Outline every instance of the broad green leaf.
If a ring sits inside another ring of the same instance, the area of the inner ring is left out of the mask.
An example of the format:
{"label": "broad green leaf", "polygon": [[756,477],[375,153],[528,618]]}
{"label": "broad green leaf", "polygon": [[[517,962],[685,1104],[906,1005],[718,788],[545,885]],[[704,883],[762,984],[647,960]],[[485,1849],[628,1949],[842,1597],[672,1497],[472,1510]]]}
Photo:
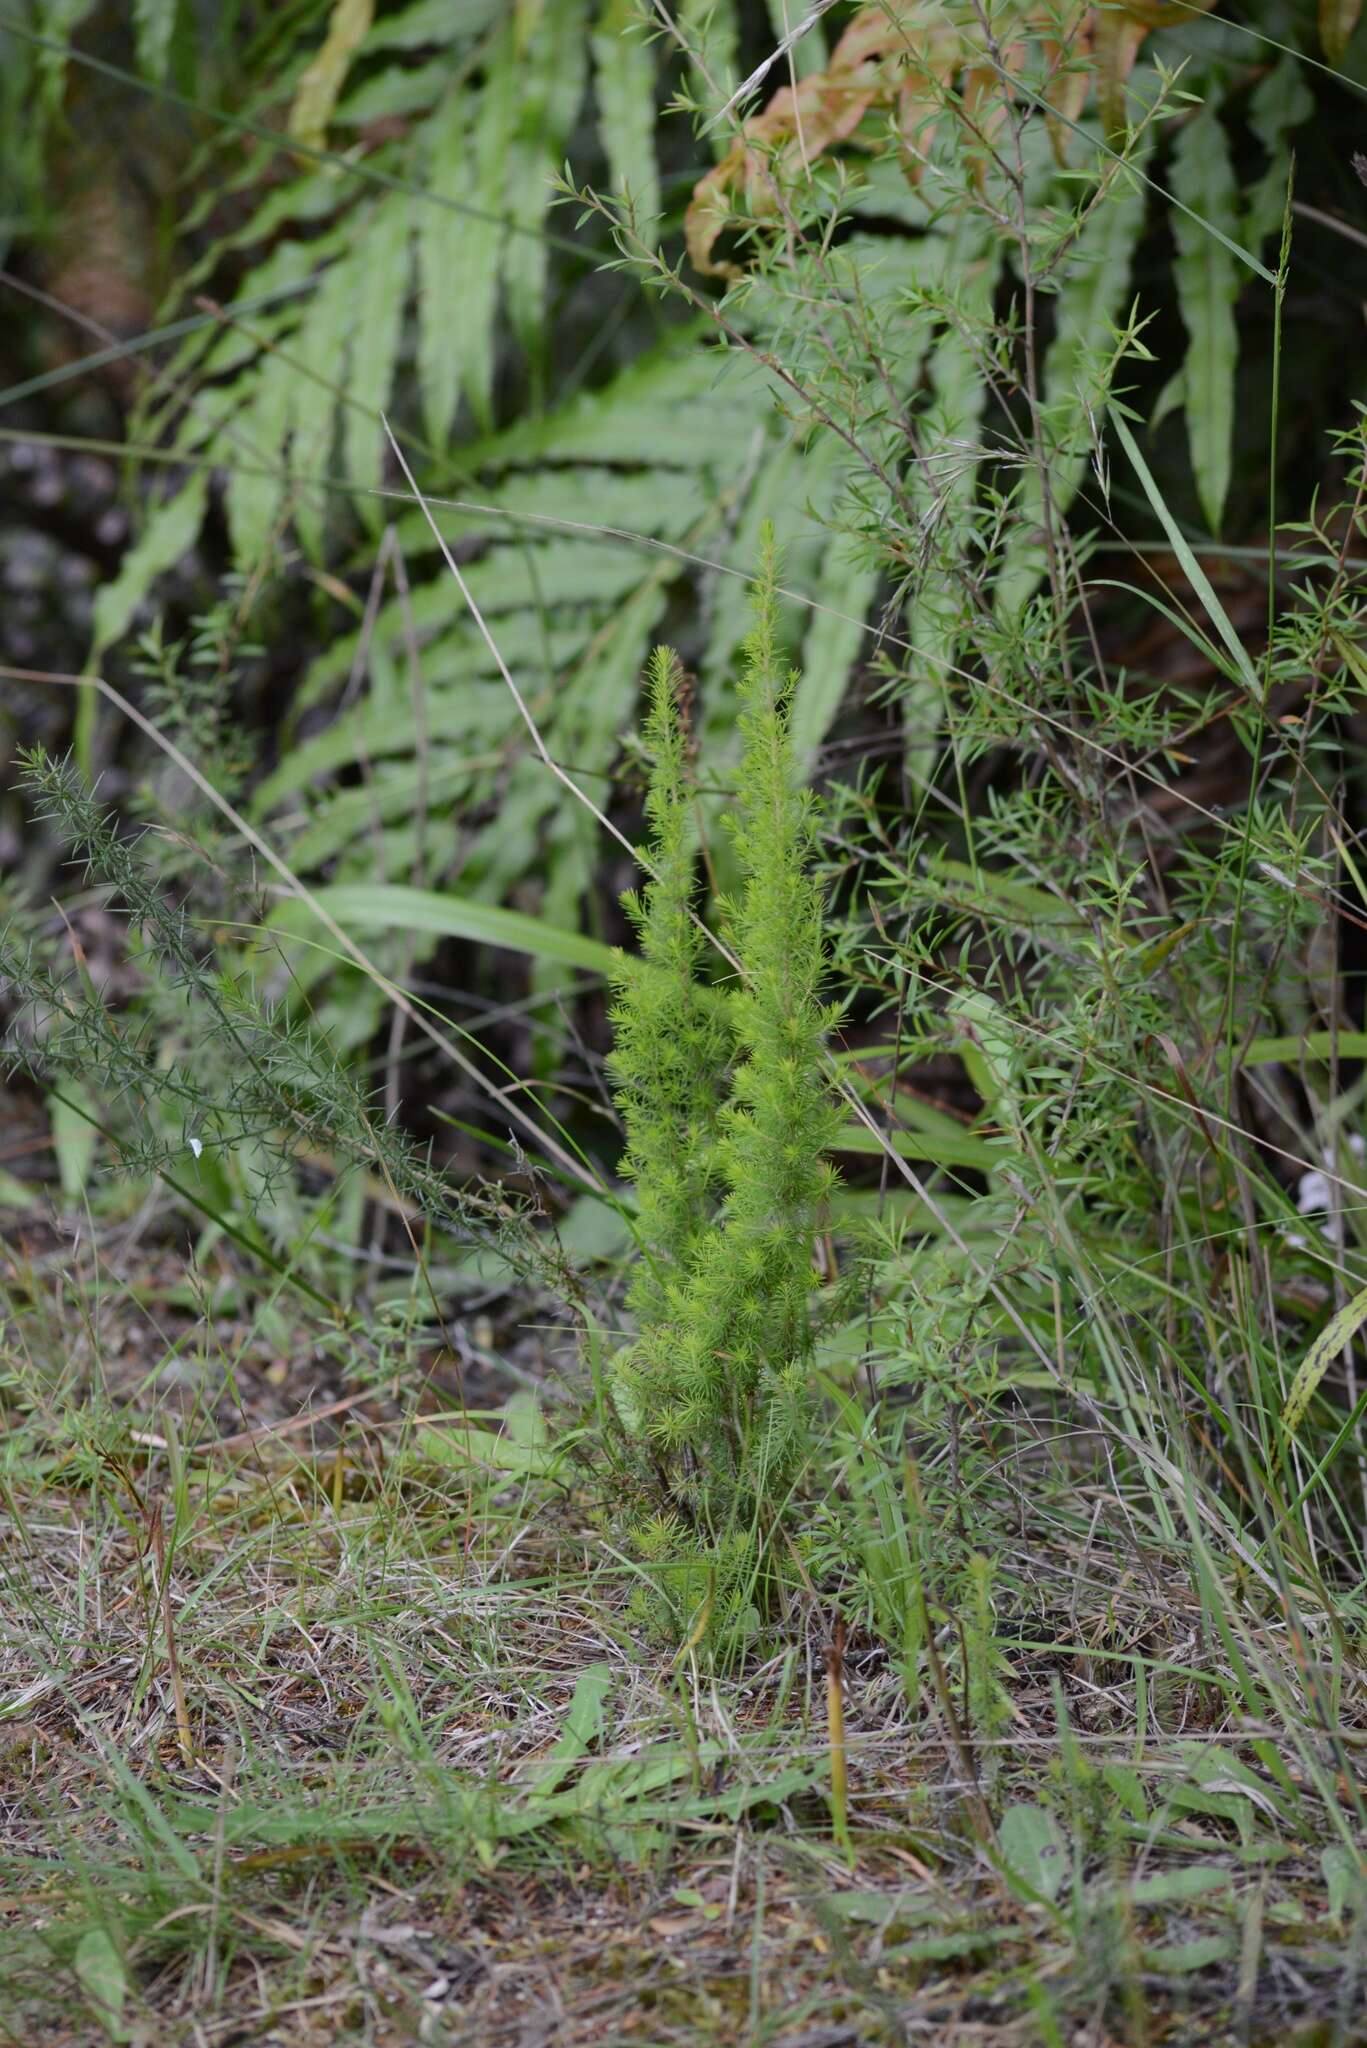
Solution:
{"label": "broad green leaf", "polygon": [[1176,1904],[1207,1895],[1213,1891],[1229,1889],[1235,1881],[1235,1873],[1230,1867],[1206,1863],[1189,1865],[1136,1880],[1127,1889],[1127,1898],[1132,1905],[1148,1907]]}
{"label": "broad green leaf", "polygon": [[[555,961],[594,974],[607,975],[614,959],[612,949],[577,932],[560,930],[536,918],[452,894],[396,885],[355,883],[326,886],[313,892],[314,899],[348,933],[399,932],[453,937]],[[283,935],[305,934],[326,942],[328,936],[308,904],[296,898],[282,905],[271,915],[271,929]]]}
{"label": "broad green leaf", "polygon": [[989,1173],[1007,1163],[1012,1155],[1010,1151],[971,1134],[953,1135],[896,1127],[890,1134],[884,1131],[882,1118],[875,1113],[879,1126],[877,1134],[861,1124],[853,1123],[841,1128],[832,1147],[838,1152],[877,1156],[889,1147],[897,1156],[937,1166],[966,1168]]}
{"label": "broad green leaf", "polygon": [[[783,581],[788,590],[810,589],[821,544],[831,545],[809,513],[808,505],[830,501],[843,467],[834,437],[824,433],[805,444],[795,436],[769,446],[756,471],[726,558],[743,575],[717,580],[712,601],[711,630],[701,666],[705,689],[702,747],[720,771],[730,764],[737,730],[734,682],[738,650],[752,625],[750,582],[765,526],[770,523],[783,556]],[[786,599],[781,605],[781,628],[790,649],[807,622]],[[813,732],[824,707],[811,697],[803,719]],[[829,702],[830,677],[819,677],[811,687]],[[765,445],[756,432],[752,438],[760,449]]]}
{"label": "broad green leaf", "polygon": [[1251,1040],[1242,1056],[1241,1065],[1248,1067],[1278,1063],[1297,1064],[1302,1060],[1321,1062],[1330,1061],[1336,1054],[1343,1059],[1355,1060],[1367,1059],[1367,1033],[1350,1031],[1335,1033],[1327,1031],[1310,1031],[1303,1034],[1278,1037],[1261,1037]]}
{"label": "broad green leaf", "polygon": [[36,1192],[6,1169],[0,1167],[0,1209],[22,1210],[32,1207],[38,1198]]}
{"label": "broad green leaf", "polygon": [[1076,931],[1087,928],[1084,916],[1056,894],[984,865],[963,862],[946,855],[937,855],[928,871],[932,879],[948,883],[956,890],[956,899],[983,908],[985,914],[1003,917],[1029,931],[1043,925],[1068,927]]}
{"label": "broad green leaf", "polygon": [[63,1200],[69,1207],[82,1201],[88,1184],[98,1136],[93,1100],[79,1082],[68,1080],[48,1097],[48,1111]]}
{"label": "broad green leaf", "polygon": [[136,543],[125,553],[116,576],[99,590],[94,603],[91,665],[97,664],[103,652],[124,634],[158,577],[174,566],[195,542],[204,516],[208,491],[208,473],[196,471],[173,497],[164,501],[153,511]]}
{"label": "broad green leaf", "polygon": [[1302,1421],[1312,1399],[1326,1373],[1367,1319],[1367,1288],[1363,1288],[1334,1315],[1310,1348],[1295,1375],[1283,1408],[1282,1421],[1288,1433],[1294,1433]]}
{"label": "broad green leaf", "polygon": [[[39,17],[47,42],[38,48],[37,59],[46,102],[52,112],[58,112],[66,76],[67,56],[66,44],[77,28],[94,10],[95,0],[46,0]],[[14,62],[12,37],[4,55],[7,64]]]}
{"label": "broad green leaf", "polygon": [[[254,796],[250,809],[253,818],[265,817],[284,797],[316,787],[328,776],[364,757],[379,774],[392,756],[408,756],[418,749],[418,729],[414,712],[402,707],[379,707],[367,699],[335,719],[329,727],[291,748]],[[452,745],[462,754],[494,746],[511,728],[507,687],[500,683],[468,682],[461,691],[444,688],[429,693],[424,734],[428,746],[442,750]],[[338,797],[362,798],[371,809],[368,791],[339,791]],[[382,800],[383,785],[380,781],[375,800]]]}
{"label": "broad green leaf", "polygon": [[1212,1969],[1219,1964],[1232,1962],[1239,1951],[1233,1935],[1213,1934],[1186,1941],[1143,1946],[1141,1953],[1144,1968],[1160,1975],[1185,1975]]}
{"label": "broad green leaf", "polygon": [[1178,130],[1171,173],[1173,193],[1189,211],[1174,210],[1171,221],[1177,250],[1174,271],[1178,300],[1189,341],[1185,362],[1187,434],[1198,495],[1212,534],[1220,532],[1231,469],[1238,342],[1235,309],[1242,281],[1234,254],[1209,228],[1234,239],[1240,228],[1239,190],[1226,131],[1214,97]]}
{"label": "broad green leaf", "polygon": [[1016,1063],[1018,1037],[1004,1008],[984,990],[969,989],[952,997],[946,1007],[947,1017],[958,1027],[960,1035],[957,1047],[973,1084],[989,1111],[1006,1122],[1012,1119],[1017,1102]]}
{"label": "broad green leaf", "polygon": [[[559,463],[553,468],[511,473],[497,481],[470,485],[463,506],[449,499],[432,505],[446,538],[495,532],[544,540],[556,534],[555,520],[610,536],[614,528],[624,536],[682,536],[708,510],[708,496],[701,473],[654,465],[630,472],[600,464]],[[421,511],[403,515],[394,523],[408,562],[436,552],[430,529]],[[646,563],[655,551],[641,545],[634,552]],[[493,466],[497,463],[497,444],[484,450]]]}
{"label": "broad green leaf", "polygon": [[1102,1774],[1105,1782],[1129,1817],[1142,1824],[1147,1821],[1149,1808],[1141,1777],[1132,1765],[1109,1763],[1102,1766]]}
{"label": "broad green leaf", "polygon": [[413,1441],[416,1454],[438,1464],[473,1467],[514,1478],[547,1477],[554,1469],[557,1453],[545,1448],[522,1444],[509,1435],[468,1422],[440,1426],[426,1425],[417,1429]]}
{"label": "broad green leaf", "polygon": [[88,1930],[77,1943],[73,1960],[75,1975],[88,2002],[109,2039],[120,2042],[129,2038],[123,2016],[128,1987],[126,1970],[121,1955],[104,1928],[95,1927]]}
{"label": "broad green leaf", "polygon": [[1342,1844],[1335,1844],[1322,1850],[1320,1861],[1327,1891],[1327,1903],[1330,1916],[1337,1920],[1345,1920],[1349,1908],[1354,1906],[1359,1913],[1367,1906],[1367,1858]]}
{"label": "broad green leaf", "polygon": [[642,21],[634,0],[605,0],[590,40],[600,129],[616,189],[630,195],[639,234],[648,244],[655,241],[660,204],[659,180],[655,154],[655,54],[647,27]]}
{"label": "broad green leaf", "polygon": [[1048,1900],[1056,1898],[1067,1876],[1068,1858],[1067,1840],[1053,1815],[1043,1806],[1016,1802],[1007,1808],[1000,1823],[999,1838],[1002,1854],[1009,1871],[1022,1881],[1032,1892]]}
{"label": "broad green leaf", "polygon": [[555,1791],[573,1767],[600,1739],[604,1724],[604,1705],[613,1683],[612,1667],[598,1662],[580,1673],[556,1743],[529,1789],[533,1798],[546,1796]]}

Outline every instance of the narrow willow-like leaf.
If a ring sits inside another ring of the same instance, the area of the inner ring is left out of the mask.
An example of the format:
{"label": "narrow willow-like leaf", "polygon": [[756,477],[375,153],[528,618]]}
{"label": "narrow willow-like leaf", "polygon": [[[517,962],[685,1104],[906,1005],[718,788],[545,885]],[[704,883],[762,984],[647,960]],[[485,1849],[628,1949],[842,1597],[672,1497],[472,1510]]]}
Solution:
{"label": "narrow willow-like leaf", "polygon": [[654,243],[660,204],[659,179],[654,146],[655,116],[655,55],[633,0],[605,0],[591,40],[601,132],[615,186],[630,195],[639,232],[646,243]]}
{"label": "narrow willow-like leaf", "polygon": [[1226,131],[1212,99],[1180,129],[1174,149],[1172,184],[1174,194],[1190,212],[1175,210],[1171,219],[1177,251],[1174,269],[1178,300],[1189,341],[1186,359],[1186,412],[1192,465],[1201,506],[1212,533],[1220,532],[1231,469],[1238,342],[1235,308],[1242,282],[1234,256],[1205,224],[1234,239],[1240,230],[1239,193]]}
{"label": "narrow willow-like leaf", "polygon": [[1187,579],[1201,601],[1236,670],[1254,698],[1261,696],[1261,684],[1247,652],[1239,638],[1227,613],[1186,538],[1163,498],[1122,413],[1117,410],[1111,414],[1111,424],[1172,546]]}
{"label": "narrow willow-like leaf", "polygon": [[1363,1288],[1335,1314],[1309,1349],[1294,1378],[1283,1408],[1282,1421],[1287,1431],[1294,1434],[1306,1414],[1308,1407],[1327,1371],[1367,1320],[1367,1288]]}
{"label": "narrow willow-like leaf", "polygon": [[[451,893],[380,884],[341,884],[312,891],[314,899],[342,929],[357,932],[401,932],[453,937],[552,960],[596,974],[606,975],[613,965],[613,950],[588,937],[556,928],[536,918]],[[272,915],[272,930],[302,935],[318,927],[311,905],[293,898]]]}

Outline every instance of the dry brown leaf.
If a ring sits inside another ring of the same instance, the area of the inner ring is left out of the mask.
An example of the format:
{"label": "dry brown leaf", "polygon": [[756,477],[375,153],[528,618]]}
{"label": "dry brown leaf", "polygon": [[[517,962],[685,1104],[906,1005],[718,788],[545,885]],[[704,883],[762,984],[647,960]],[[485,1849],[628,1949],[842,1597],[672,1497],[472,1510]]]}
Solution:
{"label": "dry brown leaf", "polygon": [[873,103],[889,103],[907,54],[913,46],[913,21],[925,11],[919,5],[903,8],[871,7],[860,11],[837,42],[827,68],[775,93],[763,113],[746,122],[742,136],[723,160],[697,184],[684,221],[689,258],[700,274],[731,277],[740,275],[739,265],[713,260],[714,244],[733,213],[731,194],[739,187],[741,204],[756,215],[774,212],[782,180],[854,133]]}
{"label": "dry brown leaf", "polygon": [[[736,279],[743,266],[714,255],[719,236],[736,218],[761,219],[777,212],[783,187],[832,147],[854,138],[866,115],[877,106],[894,110],[909,178],[918,180],[947,89],[961,77],[961,114],[976,134],[975,175],[981,183],[991,143],[1014,97],[1010,78],[1025,65],[1026,43],[1018,38],[999,56],[987,50],[979,22],[940,0],[885,3],[860,9],[837,43],[825,70],[775,92],[762,112],[748,121],[729,153],[697,183],[684,222],[691,263],[701,274]],[[1208,10],[1215,0],[1124,0],[1123,6],[1079,7],[1061,38],[1052,12],[1030,0],[1020,7],[1021,29],[1042,33],[1050,71],[1047,120],[1056,156],[1063,161],[1070,129],[1080,116],[1094,81],[1106,134],[1124,132],[1124,88],[1144,39],[1154,29]],[[1321,23],[1331,10],[1349,34],[1363,0],[1321,0]]]}

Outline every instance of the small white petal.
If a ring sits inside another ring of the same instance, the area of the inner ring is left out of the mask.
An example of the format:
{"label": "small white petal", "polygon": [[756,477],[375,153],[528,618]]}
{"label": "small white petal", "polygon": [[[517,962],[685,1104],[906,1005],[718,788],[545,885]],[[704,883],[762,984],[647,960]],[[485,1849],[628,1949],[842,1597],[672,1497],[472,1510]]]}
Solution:
{"label": "small white petal", "polygon": [[196,1161],[201,1157],[203,1149],[202,1141],[195,1137],[189,1137],[189,1147]]}

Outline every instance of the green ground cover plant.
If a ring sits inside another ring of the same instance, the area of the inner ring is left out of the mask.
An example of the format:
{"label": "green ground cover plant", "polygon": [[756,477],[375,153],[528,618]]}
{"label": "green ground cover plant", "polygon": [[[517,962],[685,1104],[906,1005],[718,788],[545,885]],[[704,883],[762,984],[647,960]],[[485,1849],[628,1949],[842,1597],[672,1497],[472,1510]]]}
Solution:
{"label": "green ground cover plant", "polygon": [[613,0],[104,7],[2,7],[0,287],[23,312],[0,348],[0,578],[0,998],[7,1129],[0,1176],[0,2034],[29,2042],[390,2042],[1350,2044],[1367,2038],[1364,1017],[1367,446],[1359,371],[1364,35],[1354,6],[911,4],[629,6]]}

